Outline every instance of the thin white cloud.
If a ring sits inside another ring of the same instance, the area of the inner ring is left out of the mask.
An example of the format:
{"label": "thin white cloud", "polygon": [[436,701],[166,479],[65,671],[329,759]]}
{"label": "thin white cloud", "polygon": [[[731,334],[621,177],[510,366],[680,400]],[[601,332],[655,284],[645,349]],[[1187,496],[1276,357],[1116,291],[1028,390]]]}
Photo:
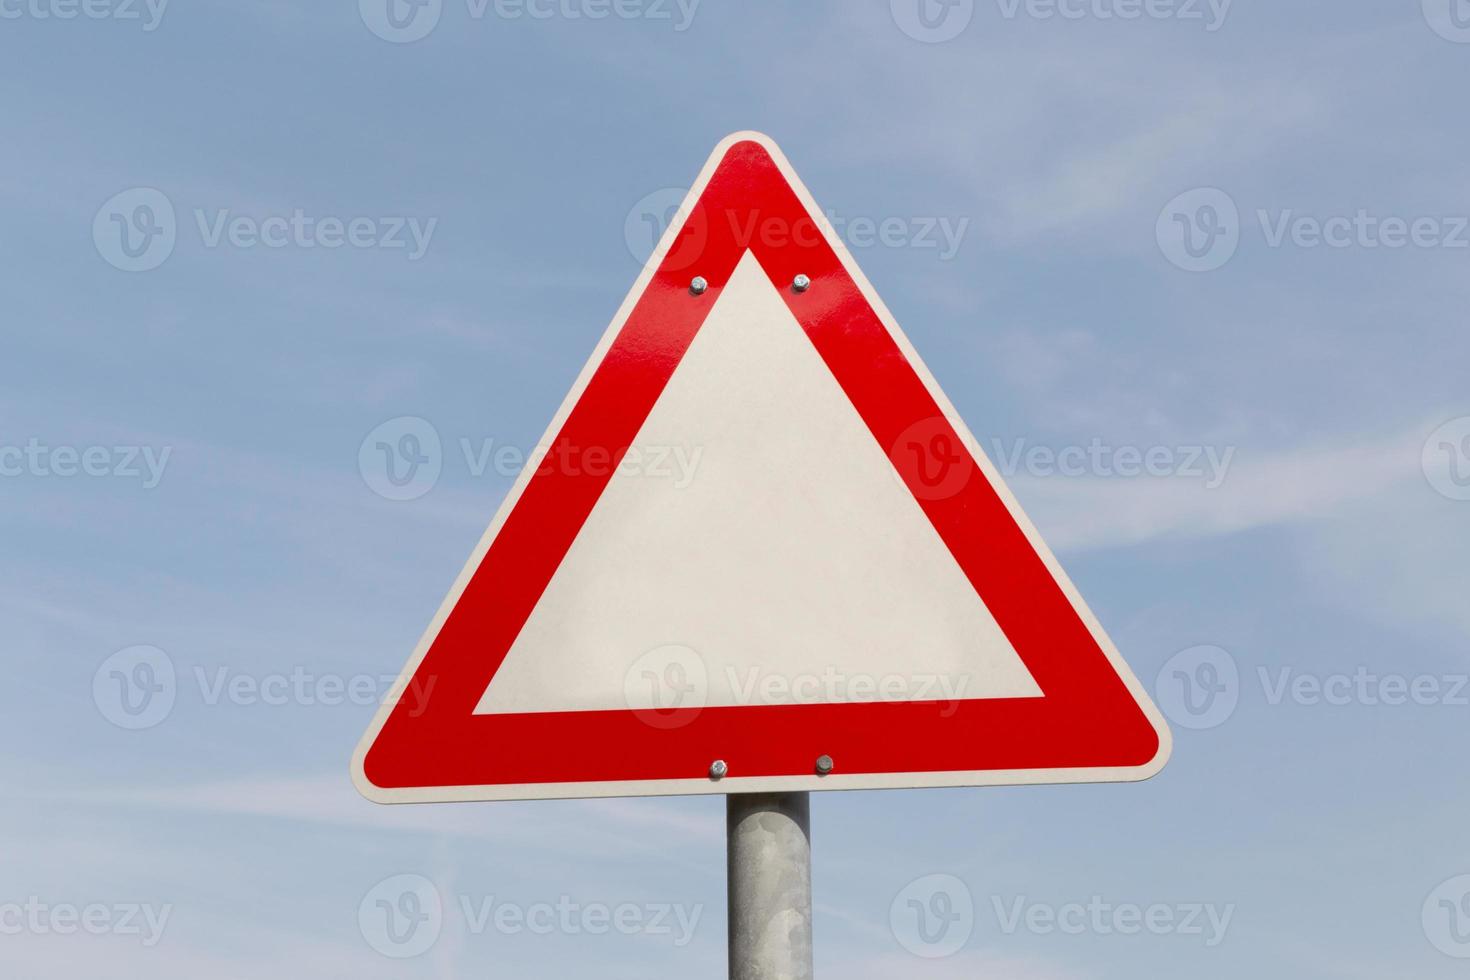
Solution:
{"label": "thin white cloud", "polygon": [[1206,477],[1018,476],[1008,481],[1050,545],[1058,550],[1079,551],[1131,546],[1166,538],[1180,540],[1217,537],[1267,527],[1319,521],[1341,513],[1345,508],[1411,486],[1429,493],[1418,463],[1423,441],[1434,425],[1416,425],[1388,438],[1376,438],[1354,445],[1316,446],[1261,455],[1242,447],[1214,446],[1219,459],[1234,448],[1220,485],[1211,488]]}
{"label": "thin white cloud", "polygon": [[1289,544],[1305,591],[1364,620],[1412,634],[1449,640],[1441,649],[1449,663],[1463,661],[1463,639],[1470,636],[1470,568],[1464,561],[1463,544],[1470,532],[1470,504],[1441,497],[1429,484],[1420,465],[1424,441],[1444,417],[1443,413],[1388,437],[1367,437],[1355,444],[1312,446],[1260,455],[1239,448],[1221,485],[1211,490],[1204,480],[1175,477],[1102,478],[1014,477],[1008,481],[1049,544],[1062,553],[1142,546],[1161,541],[1199,541],[1270,528],[1290,530]]}
{"label": "thin white cloud", "polygon": [[363,945],[303,939],[299,934],[262,929],[250,931],[249,941],[227,951],[186,938],[176,922],[155,947],[144,949],[134,939],[111,936],[90,936],[81,932],[65,936],[24,933],[5,937],[5,975],[16,977],[107,977],[113,980],[248,980],[266,977],[351,977],[355,980],[383,980],[403,976],[402,965],[377,955]]}
{"label": "thin white cloud", "polygon": [[1007,980],[1084,980],[1097,974],[1082,972],[1070,967],[1032,957],[1007,956],[989,952],[962,952],[943,959],[924,959],[900,953],[858,960],[843,961],[828,972],[845,980],[976,980],[983,978],[1003,978]]}
{"label": "thin white cloud", "polygon": [[[1159,47],[1143,33],[1108,33],[1108,44],[1087,30],[1031,30],[978,17],[955,47],[906,45],[885,10],[881,16],[853,17],[846,31],[827,31],[811,39],[817,53],[866,65],[861,75],[811,73],[804,64],[774,65],[768,82],[782,94],[798,86],[813,107],[837,102],[870,106],[873,114],[886,120],[883,136],[815,116],[811,126],[832,127],[820,142],[835,162],[932,174],[944,185],[971,192],[967,208],[987,234],[1005,242],[1027,241],[1058,232],[1105,228],[1109,220],[1132,209],[1154,212],[1177,192],[1235,173],[1279,149],[1283,140],[1319,125],[1336,111],[1337,90],[1332,76],[1264,57],[1249,64],[1200,58],[1189,46]],[[963,49],[973,53],[962,74],[932,70],[935,61]],[[1153,246],[1151,233],[1125,240],[1115,234],[1098,243],[1122,252]],[[1130,59],[1119,47],[1135,44],[1140,56]]]}
{"label": "thin white cloud", "polygon": [[201,812],[309,822],[365,831],[429,833],[488,840],[535,849],[597,854],[641,852],[671,853],[671,842],[688,851],[681,864],[702,872],[718,872],[718,861],[698,861],[699,854],[719,855],[724,839],[723,809],[708,801],[670,800],[580,800],[545,803],[500,804],[492,808],[468,804],[440,804],[421,806],[381,806],[362,799],[351,786],[344,769],[342,776],[251,777],[166,787],[112,788],[65,795],[66,800],[80,804],[143,807],[175,812]]}
{"label": "thin white cloud", "polygon": [[1405,633],[1429,636],[1439,641],[1428,647],[1458,668],[1465,662],[1466,639],[1470,637],[1470,567],[1465,560],[1465,542],[1470,539],[1470,502],[1448,500],[1424,485],[1412,492],[1366,499],[1342,510],[1339,520],[1312,527],[1300,543],[1299,556],[1314,591],[1357,616]]}

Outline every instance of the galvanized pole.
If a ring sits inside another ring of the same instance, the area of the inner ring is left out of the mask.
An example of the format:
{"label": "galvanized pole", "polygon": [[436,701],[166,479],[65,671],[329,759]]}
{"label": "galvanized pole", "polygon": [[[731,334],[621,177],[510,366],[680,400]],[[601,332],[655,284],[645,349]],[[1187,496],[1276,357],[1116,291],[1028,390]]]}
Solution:
{"label": "galvanized pole", "polygon": [[809,793],[735,794],[727,796],[728,928],[730,980],[811,980],[813,973]]}

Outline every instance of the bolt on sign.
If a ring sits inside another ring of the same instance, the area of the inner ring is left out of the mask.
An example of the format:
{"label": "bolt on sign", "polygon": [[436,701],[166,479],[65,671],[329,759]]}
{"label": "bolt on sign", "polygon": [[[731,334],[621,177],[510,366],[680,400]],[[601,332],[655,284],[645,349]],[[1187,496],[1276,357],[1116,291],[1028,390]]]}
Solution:
{"label": "bolt on sign", "polygon": [[[354,755],[353,776],[362,794],[381,803],[1120,781],[1145,779],[1163,768],[1172,740],[1163,719],[775,143],[748,131],[720,142],[550,425],[544,457],[521,473],[409,660],[402,687],[433,694],[384,704]],[[678,446],[698,462],[687,482],[653,479],[643,462]]]}

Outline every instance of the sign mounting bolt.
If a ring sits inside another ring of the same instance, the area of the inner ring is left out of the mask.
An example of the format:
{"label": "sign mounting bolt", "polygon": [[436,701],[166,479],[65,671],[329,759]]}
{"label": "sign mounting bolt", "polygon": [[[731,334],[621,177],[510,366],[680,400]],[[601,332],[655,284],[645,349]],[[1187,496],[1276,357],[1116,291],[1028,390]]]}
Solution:
{"label": "sign mounting bolt", "polygon": [[816,761],[815,769],[819,776],[825,776],[832,772],[834,765],[833,760],[830,755],[822,754]]}
{"label": "sign mounting bolt", "polygon": [[697,276],[692,280],[689,288],[692,294],[697,296],[705,293],[708,287],[708,282],[703,276]]}
{"label": "sign mounting bolt", "polygon": [[798,274],[793,281],[793,287],[795,291],[799,293],[804,292],[811,287],[811,278],[805,274]]}
{"label": "sign mounting bolt", "polygon": [[723,760],[716,760],[710,765],[709,775],[712,780],[718,780],[723,778],[728,772],[728,768],[727,763]]}

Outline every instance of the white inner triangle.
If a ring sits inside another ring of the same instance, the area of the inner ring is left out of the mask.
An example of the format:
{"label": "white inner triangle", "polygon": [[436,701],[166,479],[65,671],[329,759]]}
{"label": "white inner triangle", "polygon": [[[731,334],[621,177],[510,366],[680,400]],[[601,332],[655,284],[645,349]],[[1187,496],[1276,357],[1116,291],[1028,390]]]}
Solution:
{"label": "white inner triangle", "polygon": [[484,694],[476,713],[646,709],[754,704],[1039,697],[1041,690],[757,261],[747,251],[639,432],[624,466],[614,474]]}

